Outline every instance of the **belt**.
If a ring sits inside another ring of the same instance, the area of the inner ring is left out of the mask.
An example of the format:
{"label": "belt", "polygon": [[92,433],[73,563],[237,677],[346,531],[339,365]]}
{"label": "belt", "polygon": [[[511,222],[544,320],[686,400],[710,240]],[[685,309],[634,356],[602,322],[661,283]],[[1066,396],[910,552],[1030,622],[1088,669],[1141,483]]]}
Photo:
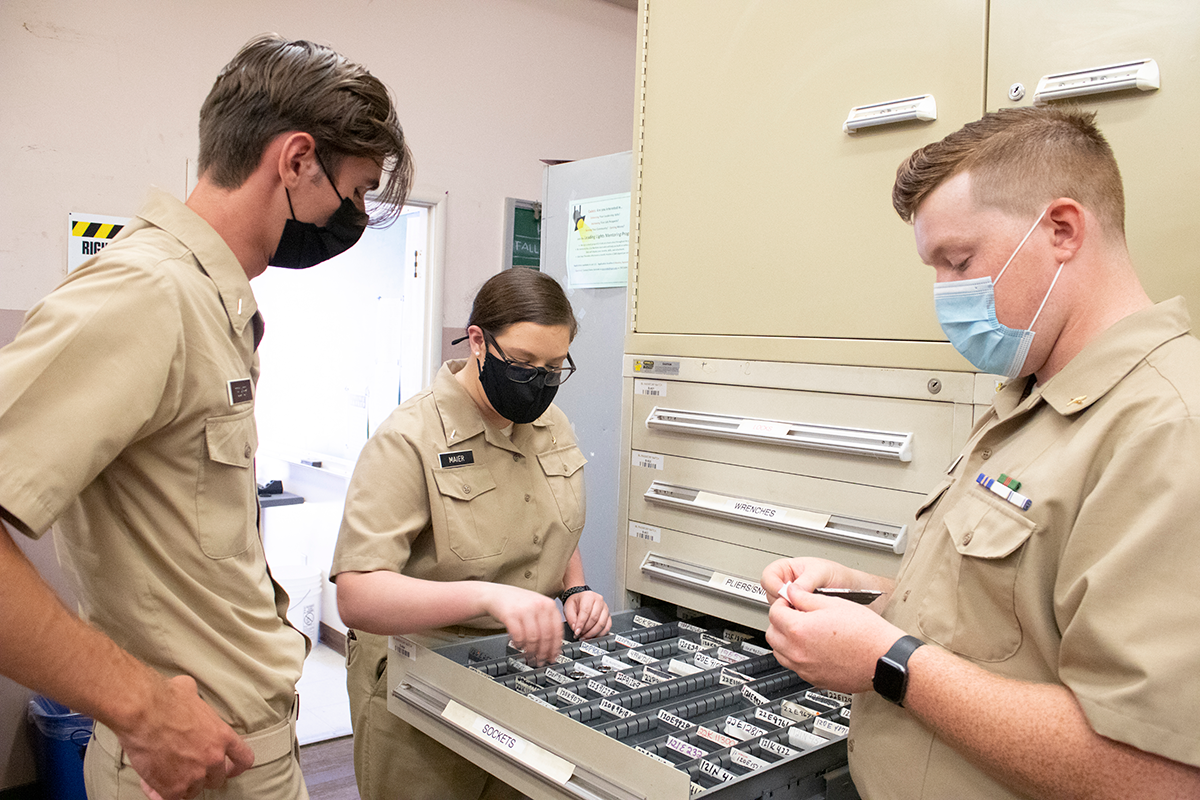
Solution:
{"label": "belt", "polygon": [[[295,724],[298,717],[299,704],[298,699],[293,705],[289,717],[265,729],[242,736],[243,741],[250,747],[254,754],[254,767],[266,764],[292,754],[295,746]],[[119,755],[123,763],[130,764],[129,759],[114,732],[105,725],[97,721],[94,726],[93,735],[95,742],[114,757]]]}

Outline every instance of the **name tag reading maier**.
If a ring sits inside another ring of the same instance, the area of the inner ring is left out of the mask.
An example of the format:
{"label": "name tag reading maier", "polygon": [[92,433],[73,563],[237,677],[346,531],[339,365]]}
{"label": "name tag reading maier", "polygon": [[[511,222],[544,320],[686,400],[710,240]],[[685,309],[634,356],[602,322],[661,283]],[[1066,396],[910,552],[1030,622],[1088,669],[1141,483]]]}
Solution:
{"label": "name tag reading maier", "polygon": [[473,451],[469,450],[459,451],[440,453],[438,454],[440,466],[444,469],[474,464]]}
{"label": "name tag reading maier", "polygon": [[227,385],[230,405],[235,405],[252,400],[252,381],[248,379],[228,380]]}
{"label": "name tag reading maier", "polygon": [[574,768],[573,764],[516,735],[486,718],[478,715],[451,699],[442,713],[442,717],[473,735],[495,749],[524,764],[539,773],[560,784],[566,784],[572,776]]}

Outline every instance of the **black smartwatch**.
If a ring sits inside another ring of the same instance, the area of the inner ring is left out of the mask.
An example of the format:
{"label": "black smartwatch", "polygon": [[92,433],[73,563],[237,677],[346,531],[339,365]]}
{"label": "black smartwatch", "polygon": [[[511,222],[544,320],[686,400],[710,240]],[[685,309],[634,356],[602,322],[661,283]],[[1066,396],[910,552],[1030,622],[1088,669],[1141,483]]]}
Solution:
{"label": "black smartwatch", "polygon": [[883,697],[898,706],[902,706],[906,694],[909,676],[907,665],[909,658],[915,650],[924,644],[920,639],[909,635],[904,635],[877,662],[873,683],[874,690]]}
{"label": "black smartwatch", "polygon": [[573,595],[583,592],[591,591],[590,587],[585,584],[568,588],[559,595],[559,600],[565,603],[566,600]]}

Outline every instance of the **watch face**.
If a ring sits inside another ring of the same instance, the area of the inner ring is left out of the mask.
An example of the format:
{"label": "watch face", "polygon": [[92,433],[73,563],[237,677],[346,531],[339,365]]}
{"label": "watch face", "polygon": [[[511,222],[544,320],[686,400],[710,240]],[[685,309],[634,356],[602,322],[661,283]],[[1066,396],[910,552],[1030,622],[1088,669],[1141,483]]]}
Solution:
{"label": "watch face", "polygon": [[899,665],[884,657],[877,662],[873,683],[874,690],[887,700],[898,704],[903,701],[907,682],[907,674],[905,669]]}

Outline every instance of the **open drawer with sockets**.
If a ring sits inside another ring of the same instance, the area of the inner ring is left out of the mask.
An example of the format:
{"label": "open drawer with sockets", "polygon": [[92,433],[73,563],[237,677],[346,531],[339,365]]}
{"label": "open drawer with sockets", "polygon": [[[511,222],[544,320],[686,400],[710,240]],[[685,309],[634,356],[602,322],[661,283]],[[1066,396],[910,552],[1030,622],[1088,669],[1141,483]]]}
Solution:
{"label": "open drawer with sockets", "polygon": [[638,798],[660,800],[698,796],[717,798],[762,798],[786,790],[788,798],[856,798],[845,767],[850,697],[816,689],[777,663],[758,631],[665,605],[615,614],[612,634],[586,642],[565,642],[558,664],[529,666],[504,634],[429,650],[403,637],[393,637],[389,651],[389,710],[534,798]]}

